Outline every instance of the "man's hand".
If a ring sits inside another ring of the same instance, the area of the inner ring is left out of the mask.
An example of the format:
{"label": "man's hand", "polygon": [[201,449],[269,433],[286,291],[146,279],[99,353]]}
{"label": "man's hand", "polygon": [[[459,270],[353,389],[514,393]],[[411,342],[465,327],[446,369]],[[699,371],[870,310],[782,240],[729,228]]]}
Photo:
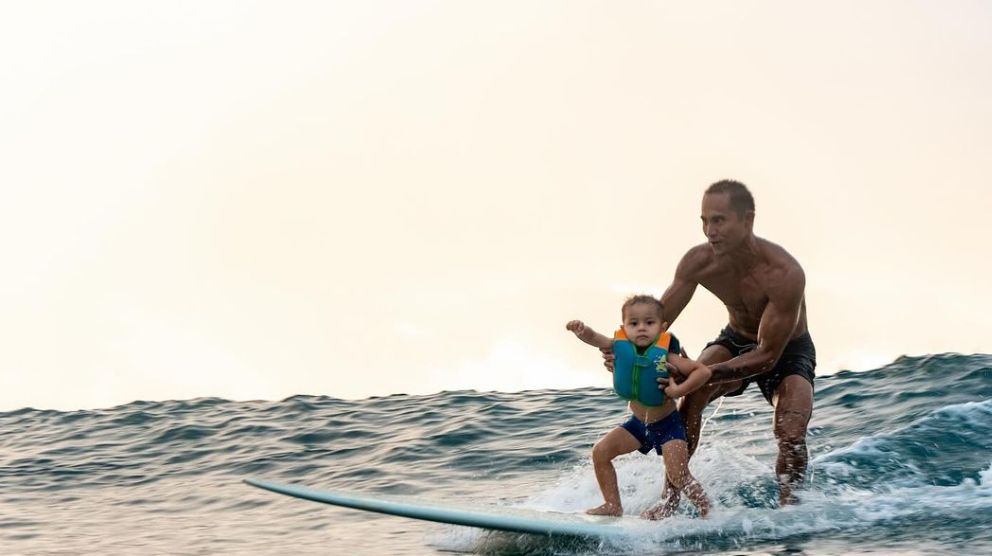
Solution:
{"label": "man's hand", "polygon": [[608,348],[600,348],[604,361],[603,363],[607,370],[612,373],[614,371],[615,361],[616,358],[614,353],[612,347]]}
{"label": "man's hand", "polygon": [[663,377],[659,376],[657,379],[659,390],[665,391],[666,395],[673,398],[682,396],[681,392],[678,396],[672,396],[668,394],[668,388],[676,387],[677,384],[682,382],[688,377],[675,366],[668,362],[666,362],[666,369],[670,376],[668,377]]}

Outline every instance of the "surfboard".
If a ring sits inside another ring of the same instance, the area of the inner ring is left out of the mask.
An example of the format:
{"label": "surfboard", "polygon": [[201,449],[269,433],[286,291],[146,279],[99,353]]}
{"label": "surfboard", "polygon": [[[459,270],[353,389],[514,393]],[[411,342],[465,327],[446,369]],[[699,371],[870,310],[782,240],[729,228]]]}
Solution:
{"label": "surfboard", "polygon": [[484,511],[409,502],[368,495],[337,491],[324,491],[296,485],[286,485],[253,479],[245,479],[245,483],[258,488],[293,497],[336,506],[421,520],[495,530],[553,536],[612,538],[630,535],[630,531],[617,524],[623,519],[554,512],[544,512],[522,509]]}

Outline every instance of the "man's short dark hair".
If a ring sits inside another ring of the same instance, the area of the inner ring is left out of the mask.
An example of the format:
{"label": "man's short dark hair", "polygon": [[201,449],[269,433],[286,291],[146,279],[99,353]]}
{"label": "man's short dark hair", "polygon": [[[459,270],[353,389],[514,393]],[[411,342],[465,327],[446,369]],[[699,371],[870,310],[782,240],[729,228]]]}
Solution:
{"label": "man's short dark hair", "polygon": [[730,206],[742,217],[747,211],[754,211],[755,208],[753,196],[744,184],[738,181],[725,179],[714,183],[709,186],[705,192],[707,194],[725,193],[729,195]]}

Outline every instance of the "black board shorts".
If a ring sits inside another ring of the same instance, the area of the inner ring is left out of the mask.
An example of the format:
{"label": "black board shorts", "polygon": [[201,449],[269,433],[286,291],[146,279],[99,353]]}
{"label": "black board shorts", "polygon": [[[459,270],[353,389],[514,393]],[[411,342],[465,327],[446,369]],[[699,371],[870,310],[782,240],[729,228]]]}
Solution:
{"label": "black board shorts", "polygon": [[[782,354],[773,369],[760,375],[744,380],[742,385],[739,389],[724,395],[729,396],[737,396],[743,393],[752,382],[757,382],[760,389],[766,400],[771,404],[773,395],[784,378],[791,375],[800,375],[813,385],[815,376],[816,356],[815,346],[810,335],[807,331],[803,336],[792,339],[785,347]],[[720,333],[716,339],[710,342],[705,346],[719,345],[730,351],[732,357],[736,357],[743,353],[749,352],[757,347],[757,342],[741,335],[727,325]]]}

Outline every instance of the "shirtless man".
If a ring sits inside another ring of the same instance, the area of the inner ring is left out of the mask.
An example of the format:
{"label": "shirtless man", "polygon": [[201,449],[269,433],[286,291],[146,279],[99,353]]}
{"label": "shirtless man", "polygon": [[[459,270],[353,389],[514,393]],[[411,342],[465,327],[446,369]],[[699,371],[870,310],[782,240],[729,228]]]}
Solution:
{"label": "shirtless man", "polygon": [[[707,243],[691,248],[680,260],[672,283],[663,294],[664,320],[672,324],[689,302],[697,286],[701,285],[719,298],[727,306],[729,323],[703,350],[698,360],[712,369],[712,378],[707,384],[683,399],[680,408],[687,430],[688,449],[690,456],[698,446],[702,412],[708,403],[722,396],[739,396],[751,382],[756,382],[765,398],[774,406],[774,432],[779,452],[776,465],[781,505],[796,503],[793,489],[804,479],[808,458],[806,443],[807,426],[812,413],[815,348],[808,332],[804,292],[805,276],[798,262],[781,247],[753,234],[754,210],[753,197],[744,185],[736,181],[724,180],[710,185],[703,197],[701,218]],[[666,513],[673,513],[678,506],[678,491],[670,488]],[[667,386],[667,379],[659,379],[661,389]],[[612,363],[612,354],[606,356],[608,368]]]}

